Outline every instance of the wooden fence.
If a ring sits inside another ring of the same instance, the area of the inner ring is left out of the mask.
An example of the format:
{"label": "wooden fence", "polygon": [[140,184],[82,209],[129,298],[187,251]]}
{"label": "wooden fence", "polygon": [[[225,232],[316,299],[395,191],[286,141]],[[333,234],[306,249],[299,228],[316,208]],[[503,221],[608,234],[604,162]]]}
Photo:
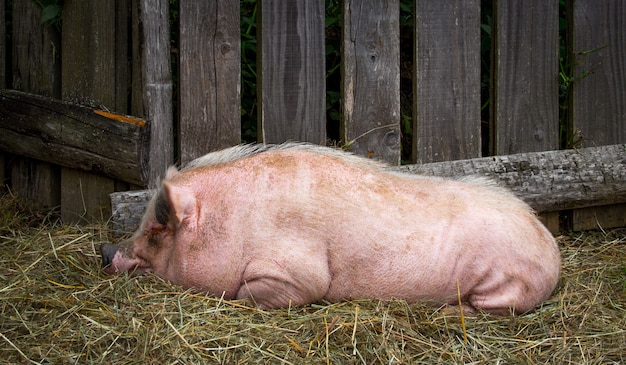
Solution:
{"label": "wooden fence", "polygon": [[[103,124],[125,122],[107,112],[140,117],[148,123],[128,129],[148,142],[129,147],[138,174],[113,173],[105,169],[108,161],[116,161],[109,144],[93,142],[79,148],[82,159],[70,159],[48,145],[72,146],[72,129],[56,134],[49,131],[20,129],[19,118],[30,118],[14,104],[24,102],[24,95],[5,90],[0,97],[0,145],[5,176],[14,192],[45,207],[60,206],[64,220],[110,218],[109,192],[140,188],[155,182],[177,155],[181,164],[207,152],[241,143],[241,59],[240,0],[180,1],[175,32],[170,31],[169,0],[64,0],[61,27],[40,25],[41,11],[32,1],[14,0],[10,9],[0,0],[0,48],[6,56],[0,62],[0,87],[81,104],[99,112],[84,134],[116,134]],[[560,68],[559,55],[559,0],[494,1],[491,31],[490,96],[488,128],[481,119],[481,62],[481,6],[478,0],[415,0],[413,41],[414,58],[408,65],[412,75],[412,162],[423,163],[480,158],[486,145],[490,155],[558,150],[562,133],[579,148],[626,143],[626,4],[620,0],[579,0],[567,2],[569,52],[574,56],[572,75]],[[323,144],[326,140],[325,4],[323,0],[259,0],[257,10],[257,97],[259,142],[272,143],[294,140]],[[342,5],[341,64],[341,139],[353,152],[396,165],[400,163],[401,117],[400,0],[344,0]],[[624,225],[624,205],[576,210],[572,213],[578,229],[602,224]],[[559,77],[569,80],[568,125],[559,124]],[[73,115],[66,104],[53,123],[38,114],[43,124],[62,128]],[[28,134],[42,146],[22,149],[7,140]],[[178,34],[178,50],[170,51],[170,34]]]}

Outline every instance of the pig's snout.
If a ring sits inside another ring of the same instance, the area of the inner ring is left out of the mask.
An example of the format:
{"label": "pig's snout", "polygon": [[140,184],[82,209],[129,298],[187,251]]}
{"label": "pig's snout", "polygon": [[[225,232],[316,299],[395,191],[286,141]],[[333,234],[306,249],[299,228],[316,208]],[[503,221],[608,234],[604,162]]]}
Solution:
{"label": "pig's snout", "polygon": [[110,244],[104,243],[106,244],[102,244],[100,248],[100,252],[102,257],[102,267],[106,269],[106,268],[111,267],[113,260],[114,257],[118,250],[119,246],[120,245],[114,244]]}

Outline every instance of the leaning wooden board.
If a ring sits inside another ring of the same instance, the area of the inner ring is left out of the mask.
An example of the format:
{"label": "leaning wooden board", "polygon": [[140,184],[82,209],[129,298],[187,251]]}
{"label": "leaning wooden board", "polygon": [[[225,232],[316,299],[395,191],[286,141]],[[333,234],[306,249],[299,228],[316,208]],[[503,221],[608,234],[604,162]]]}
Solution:
{"label": "leaning wooden board", "polygon": [[37,95],[8,90],[0,90],[0,149],[17,155],[24,156],[66,167],[107,176],[141,186],[147,186],[148,179],[149,147],[149,125],[144,120],[112,113]]}

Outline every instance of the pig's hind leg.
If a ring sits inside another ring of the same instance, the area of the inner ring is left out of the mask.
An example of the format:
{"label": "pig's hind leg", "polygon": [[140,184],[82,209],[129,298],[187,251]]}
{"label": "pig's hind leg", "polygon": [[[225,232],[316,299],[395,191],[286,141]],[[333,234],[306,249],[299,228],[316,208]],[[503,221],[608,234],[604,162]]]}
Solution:
{"label": "pig's hind leg", "polygon": [[524,313],[533,309],[543,298],[537,298],[537,295],[523,279],[511,279],[496,283],[490,287],[470,293],[467,300],[470,306],[484,312],[499,315],[512,315]]}

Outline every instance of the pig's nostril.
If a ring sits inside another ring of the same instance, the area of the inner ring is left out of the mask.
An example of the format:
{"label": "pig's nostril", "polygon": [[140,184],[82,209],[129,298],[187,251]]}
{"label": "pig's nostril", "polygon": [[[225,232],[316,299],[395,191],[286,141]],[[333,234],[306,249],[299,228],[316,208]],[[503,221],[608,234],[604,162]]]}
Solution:
{"label": "pig's nostril", "polygon": [[102,266],[105,267],[111,265],[114,256],[118,249],[118,245],[112,244],[108,244],[104,243],[106,244],[102,244],[100,248],[100,252],[102,257]]}

